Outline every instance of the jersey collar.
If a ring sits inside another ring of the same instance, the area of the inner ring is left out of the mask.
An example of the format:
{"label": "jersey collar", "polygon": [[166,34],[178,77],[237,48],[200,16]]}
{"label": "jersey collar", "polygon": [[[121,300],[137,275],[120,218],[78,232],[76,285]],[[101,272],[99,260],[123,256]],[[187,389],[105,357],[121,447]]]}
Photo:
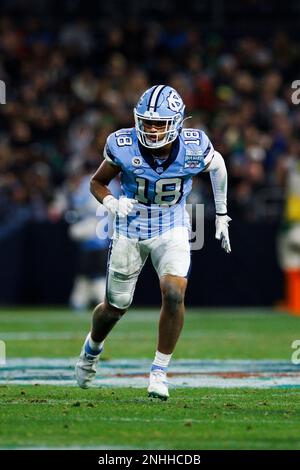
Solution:
{"label": "jersey collar", "polygon": [[138,140],[138,143],[139,149],[142,156],[151,168],[156,172],[157,168],[159,167],[163,169],[160,173],[166,171],[169,166],[175,161],[178,155],[179,151],[180,144],[179,137],[177,137],[173,143],[169,157],[161,164],[158,163],[153,157],[151,153],[151,149],[149,149],[143,146],[142,145]]}

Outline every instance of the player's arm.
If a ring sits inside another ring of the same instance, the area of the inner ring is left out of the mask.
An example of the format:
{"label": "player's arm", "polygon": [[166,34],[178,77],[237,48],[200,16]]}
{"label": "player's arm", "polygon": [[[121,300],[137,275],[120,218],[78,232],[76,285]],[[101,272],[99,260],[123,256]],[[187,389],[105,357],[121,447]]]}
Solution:
{"label": "player's arm", "polygon": [[214,196],[216,211],[216,238],[222,241],[222,248],[229,254],[231,250],[228,229],[228,225],[231,219],[227,214],[227,172],[224,160],[220,153],[215,150],[213,157],[205,168],[205,171],[209,171]]}
{"label": "player's arm", "polygon": [[90,188],[91,192],[96,199],[101,203],[103,203],[104,198],[112,194],[108,187],[109,183],[120,173],[121,169],[119,166],[111,164],[105,160],[104,160],[91,179]]}
{"label": "player's arm", "polygon": [[91,192],[97,200],[103,204],[108,210],[114,214],[118,214],[120,217],[124,217],[128,215],[131,211],[136,200],[123,197],[117,200],[112,194],[108,187],[109,183],[118,175],[121,169],[118,165],[112,164],[105,160],[104,160],[96,172],[93,176],[91,180],[90,187]]}

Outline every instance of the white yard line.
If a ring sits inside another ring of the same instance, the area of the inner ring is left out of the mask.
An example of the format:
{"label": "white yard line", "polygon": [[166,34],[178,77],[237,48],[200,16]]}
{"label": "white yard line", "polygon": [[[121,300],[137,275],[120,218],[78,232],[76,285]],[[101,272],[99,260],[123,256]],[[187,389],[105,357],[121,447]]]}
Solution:
{"label": "white yard line", "polygon": [[[92,315],[92,309],[91,311],[80,313],[68,312],[60,313],[55,311],[46,313],[42,312],[39,314],[38,312],[34,313],[21,312],[8,314],[2,314],[0,311],[0,323],[15,323],[20,324],[35,323],[55,323],[53,324],[64,322],[85,322],[89,321]],[[138,310],[136,309],[132,312],[129,311],[126,315],[126,319],[135,321],[148,322],[155,320],[159,317],[159,308],[151,310]]]}
{"label": "white yard line", "polygon": [[[22,341],[45,340],[72,340],[74,339],[83,341],[85,337],[85,332],[77,332],[71,331],[59,332],[55,331],[51,332],[38,332],[30,331],[14,332],[8,331],[6,332],[0,332],[0,340],[7,341]],[[115,331],[111,333],[111,338],[122,338],[126,339],[130,338],[135,339],[140,338],[149,340],[153,340],[149,336],[149,332],[145,333],[140,331],[138,332],[123,332]],[[200,337],[207,337],[208,333],[204,331],[195,332],[191,331],[185,333],[184,337],[189,338],[196,339]],[[232,337],[236,336],[229,331],[222,331],[223,336],[227,334]],[[249,333],[245,332],[239,336],[248,337]],[[156,330],[152,334],[153,338],[157,336]]]}
{"label": "white yard line", "polygon": [[[92,314],[92,310],[81,313],[68,312],[64,311],[62,312],[54,310],[50,312],[38,311],[33,312],[31,311],[4,313],[0,313],[0,325],[8,323],[12,324],[25,325],[31,323],[35,324],[39,323],[42,325],[46,323],[57,324],[70,322],[75,323],[88,323],[90,321]],[[245,315],[251,317],[251,319],[260,319],[262,314],[261,311],[257,312],[245,309],[242,312],[238,309],[223,309],[218,313],[217,309],[209,309],[205,309],[201,313],[201,309],[188,309],[186,313],[186,317],[199,317],[199,323],[201,326],[201,321],[211,314],[217,319],[230,314],[230,318],[233,320],[241,318]],[[130,309],[122,321],[131,321],[145,323],[156,321],[159,317],[159,307],[152,309]],[[268,313],[271,318],[274,313],[272,310],[266,310],[264,314]]]}
{"label": "white yard line", "polygon": [[29,332],[23,331],[25,332],[8,332],[0,333],[0,339],[4,341],[22,341],[45,340],[63,340],[80,339],[84,336],[80,333],[68,332],[50,332],[46,333],[42,332]]}

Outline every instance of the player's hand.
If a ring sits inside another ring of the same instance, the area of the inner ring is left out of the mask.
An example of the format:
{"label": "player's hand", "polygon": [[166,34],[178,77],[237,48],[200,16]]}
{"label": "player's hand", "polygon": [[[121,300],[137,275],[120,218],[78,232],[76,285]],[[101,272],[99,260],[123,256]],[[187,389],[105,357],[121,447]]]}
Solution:
{"label": "player's hand", "polygon": [[225,215],[216,215],[216,231],[215,238],[219,240],[221,240],[221,245],[223,249],[224,249],[226,253],[230,253],[231,251],[228,229],[229,222],[232,220],[229,216]]}
{"label": "player's hand", "polygon": [[134,204],[138,202],[137,200],[124,197],[117,199],[111,195],[107,195],[103,200],[103,204],[112,214],[116,214],[120,216],[121,217],[125,217],[130,213],[133,208]]}

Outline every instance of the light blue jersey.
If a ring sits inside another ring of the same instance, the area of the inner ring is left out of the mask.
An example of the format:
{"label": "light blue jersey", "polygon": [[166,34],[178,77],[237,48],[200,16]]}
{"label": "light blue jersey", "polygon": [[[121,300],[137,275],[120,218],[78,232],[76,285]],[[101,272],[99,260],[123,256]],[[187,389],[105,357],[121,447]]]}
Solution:
{"label": "light blue jersey", "polygon": [[104,156],[110,163],[121,167],[121,183],[122,191],[125,196],[139,201],[134,207],[133,212],[126,218],[116,217],[115,228],[117,234],[145,239],[159,235],[174,227],[187,226],[190,230],[190,223],[189,216],[185,208],[186,200],[192,188],[192,177],[205,169],[213,158],[214,152],[213,146],[207,136],[202,130],[192,129],[183,129],[173,143],[170,155],[166,160],[160,161],[152,155],[151,149],[142,146],[137,137],[135,127],[117,131],[108,137],[104,151]]}

